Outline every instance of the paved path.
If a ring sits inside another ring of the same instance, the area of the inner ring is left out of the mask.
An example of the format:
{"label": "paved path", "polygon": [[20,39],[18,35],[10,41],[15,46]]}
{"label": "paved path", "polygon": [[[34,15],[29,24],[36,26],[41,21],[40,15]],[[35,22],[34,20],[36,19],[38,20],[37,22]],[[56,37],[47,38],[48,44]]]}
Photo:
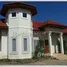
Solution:
{"label": "paved path", "polygon": [[28,63],[28,65],[67,65],[67,60],[42,60],[32,63]]}

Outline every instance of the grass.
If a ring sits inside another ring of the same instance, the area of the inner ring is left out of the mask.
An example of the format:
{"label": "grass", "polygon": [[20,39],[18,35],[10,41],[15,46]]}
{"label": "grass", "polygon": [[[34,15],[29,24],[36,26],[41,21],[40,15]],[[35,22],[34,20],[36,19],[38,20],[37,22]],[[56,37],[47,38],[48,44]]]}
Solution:
{"label": "grass", "polygon": [[50,56],[45,56],[43,57],[31,59],[10,59],[12,60],[8,59],[0,59],[0,65],[4,65],[2,64],[7,65],[19,65],[24,64],[33,63],[39,61],[51,59],[55,59],[56,61],[56,59]]}
{"label": "grass", "polygon": [[38,61],[38,59],[10,59],[12,60],[8,59],[0,59],[0,64],[12,65],[10,64],[14,65],[19,64],[23,64],[32,63]]}

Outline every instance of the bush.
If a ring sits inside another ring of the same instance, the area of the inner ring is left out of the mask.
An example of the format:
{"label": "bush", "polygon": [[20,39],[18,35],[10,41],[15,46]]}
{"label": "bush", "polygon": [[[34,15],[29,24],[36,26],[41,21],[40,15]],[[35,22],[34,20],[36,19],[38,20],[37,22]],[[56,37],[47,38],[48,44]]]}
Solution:
{"label": "bush", "polygon": [[[42,57],[42,53],[45,53],[44,48],[44,41],[43,40],[39,40],[39,41],[36,47],[34,54],[33,59],[39,59],[37,58]],[[39,55],[41,56],[38,56]]]}
{"label": "bush", "polygon": [[0,62],[10,62],[12,60],[8,59],[0,59]]}

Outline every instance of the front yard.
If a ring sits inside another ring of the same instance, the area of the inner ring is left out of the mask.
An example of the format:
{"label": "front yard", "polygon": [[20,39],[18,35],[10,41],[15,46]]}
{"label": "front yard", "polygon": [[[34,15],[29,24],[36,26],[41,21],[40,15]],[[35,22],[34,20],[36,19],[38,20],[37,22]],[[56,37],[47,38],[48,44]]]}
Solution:
{"label": "front yard", "polygon": [[35,59],[22,59],[24,60],[20,59],[15,59],[11,60],[7,59],[0,59],[0,65],[26,65],[31,63],[35,63],[41,61],[45,60],[43,61],[48,60],[50,60],[48,59],[55,60],[53,59],[58,60],[54,58],[49,56],[44,56],[46,57],[43,57]]}
{"label": "front yard", "polygon": [[64,60],[58,60],[48,57],[47,58],[43,58],[35,59],[30,59],[18,60],[20,59],[16,60],[10,60],[6,59],[2,60],[4,59],[0,60],[0,65],[67,65],[67,60],[63,61]]}

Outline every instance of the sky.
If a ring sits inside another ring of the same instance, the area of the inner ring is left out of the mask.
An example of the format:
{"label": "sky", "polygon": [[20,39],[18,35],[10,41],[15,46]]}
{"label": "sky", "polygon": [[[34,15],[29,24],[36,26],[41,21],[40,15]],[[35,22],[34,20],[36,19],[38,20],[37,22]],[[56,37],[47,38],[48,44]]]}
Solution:
{"label": "sky", "polygon": [[[47,1],[39,2],[35,1],[37,2],[32,2],[30,1],[25,3],[31,4],[35,6],[36,6],[37,12],[37,14],[31,18],[33,19],[31,20],[37,20],[35,21],[43,22],[47,20],[52,20],[63,24],[67,24],[67,2],[45,2]],[[1,9],[3,4],[7,2],[0,2],[0,11]],[[0,18],[4,18],[1,16],[0,14]]]}

